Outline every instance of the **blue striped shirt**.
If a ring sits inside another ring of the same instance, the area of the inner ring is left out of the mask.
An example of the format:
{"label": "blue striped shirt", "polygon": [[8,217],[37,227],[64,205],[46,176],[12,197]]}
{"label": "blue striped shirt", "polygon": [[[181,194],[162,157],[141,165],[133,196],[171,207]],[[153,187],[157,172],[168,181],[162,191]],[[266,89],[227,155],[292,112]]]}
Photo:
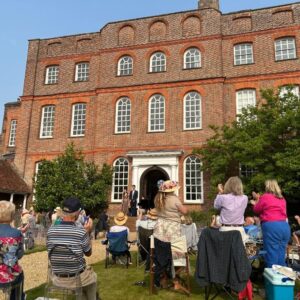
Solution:
{"label": "blue striped shirt", "polygon": [[85,229],[80,227],[76,226],[74,222],[66,222],[62,221],[60,225],[51,226],[48,231],[47,238],[47,248],[53,272],[56,274],[73,274],[84,270],[86,266],[86,262],[84,256],[87,253],[91,251],[91,245],[90,241],[89,236]]}

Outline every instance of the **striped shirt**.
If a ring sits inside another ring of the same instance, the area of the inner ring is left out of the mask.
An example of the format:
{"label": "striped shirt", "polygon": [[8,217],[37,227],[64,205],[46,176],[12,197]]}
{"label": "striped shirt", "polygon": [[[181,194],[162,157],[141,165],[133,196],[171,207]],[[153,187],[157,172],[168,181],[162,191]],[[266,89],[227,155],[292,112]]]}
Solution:
{"label": "striped shirt", "polygon": [[86,262],[84,256],[87,253],[91,250],[91,245],[88,233],[86,231],[84,228],[77,227],[74,222],[66,222],[62,221],[60,225],[51,226],[48,231],[47,238],[47,248],[50,261],[54,274],[72,274],[77,273],[84,270],[86,266]]}

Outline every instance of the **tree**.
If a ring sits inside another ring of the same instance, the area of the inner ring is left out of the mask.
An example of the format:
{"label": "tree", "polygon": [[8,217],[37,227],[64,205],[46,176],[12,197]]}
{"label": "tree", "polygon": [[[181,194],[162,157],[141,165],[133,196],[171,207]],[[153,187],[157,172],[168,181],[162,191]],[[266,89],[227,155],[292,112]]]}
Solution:
{"label": "tree", "polygon": [[242,114],[238,115],[238,119],[231,124],[220,127],[210,126],[214,131],[214,135],[208,140],[206,146],[201,149],[196,149],[194,152],[203,156],[203,164],[202,169],[210,174],[211,182],[211,192],[215,193],[217,183],[225,181],[229,176],[238,175],[241,168],[250,171],[247,175],[242,177],[246,192],[250,193],[251,190],[264,191],[264,180],[272,178],[277,179],[284,192],[286,198],[291,201],[300,200],[300,129],[300,102],[299,97],[294,94],[292,85],[284,93],[282,89],[278,91],[268,90],[261,91],[262,99],[257,106],[243,109]]}
{"label": "tree", "polygon": [[53,160],[43,160],[40,164],[38,174],[34,180],[35,196],[35,209],[38,211],[45,211],[53,209],[57,206],[61,206],[64,199],[71,196],[75,196],[79,198],[84,208],[94,215],[108,206],[108,197],[112,181],[112,168],[104,163],[101,170],[94,162],[86,162],[81,152],[76,150],[73,144],[69,144],[64,153]]}

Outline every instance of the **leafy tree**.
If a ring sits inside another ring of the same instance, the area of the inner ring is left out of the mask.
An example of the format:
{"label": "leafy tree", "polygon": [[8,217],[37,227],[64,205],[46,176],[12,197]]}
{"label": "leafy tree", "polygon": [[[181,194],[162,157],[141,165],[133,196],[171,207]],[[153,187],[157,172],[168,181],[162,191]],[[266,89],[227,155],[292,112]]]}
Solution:
{"label": "leafy tree", "polygon": [[73,144],[69,144],[64,153],[51,161],[45,160],[41,162],[37,176],[34,180],[35,196],[35,210],[42,211],[51,210],[57,206],[61,206],[64,199],[71,196],[75,196],[79,198],[84,208],[94,215],[104,208],[108,206],[108,196],[112,182],[112,169],[109,165],[104,164],[101,170],[94,162],[86,162],[82,153],[76,150]]}
{"label": "leafy tree", "polygon": [[295,96],[291,87],[289,87],[286,93],[280,93],[280,91],[266,90],[261,91],[262,99],[257,106],[244,109],[238,119],[231,124],[220,127],[211,126],[215,134],[207,141],[206,146],[201,149],[196,149],[194,152],[203,156],[203,164],[202,169],[210,174],[211,181],[211,195],[216,192],[216,186],[218,182],[223,182],[229,177],[235,175],[239,175],[239,170],[241,166],[252,170],[251,176],[243,176],[243,181],[247,194],[253,190],[264,191],[264,180],[272,178],[277,179],[284,192],[286,198],[291,201],[296,200],[300,200],[299,192],[300,188],[300,102],[299,97]]}

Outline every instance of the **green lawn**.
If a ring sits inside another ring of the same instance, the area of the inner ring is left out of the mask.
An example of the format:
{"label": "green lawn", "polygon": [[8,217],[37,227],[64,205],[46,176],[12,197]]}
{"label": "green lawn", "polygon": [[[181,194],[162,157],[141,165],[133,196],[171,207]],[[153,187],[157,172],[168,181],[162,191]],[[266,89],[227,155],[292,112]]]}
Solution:
{"label": "green lawn", "polygon": [[[107,269],[104,268],[104,261],[96,264],[93,267],[98,276],[98,282],[100,295],[102,300],[116,300],[120,299],[129,300],[141,300],[146,299],[154,300],[163,299],[173,300],[188,299],[204,299],[204,289],[199,287],[194,280],[193,276],[194,272],[195,257],[191,259],[191,267],[192,269],[190,273],[192,292],[191,296],[189,297],[181,293],[170,290],[165,290],[159,289],[157,295],[150,296],[149,291],[149,275],[144,275],[143,267],[139,268],[132,264],[128,269],[121,265],[117,265],[111,266]],[[40,286],[27,292],[27,300],[32,300],[44,295],[44,285]],[[135,282],[145,280],[146,284],[144,287],[134,285]],[[228,299],[225,294],[214,299]],[[253,298],[256,300],[263,299],[257,295]],[[133,260],[135,263],[135,254],[133,254]]]}

